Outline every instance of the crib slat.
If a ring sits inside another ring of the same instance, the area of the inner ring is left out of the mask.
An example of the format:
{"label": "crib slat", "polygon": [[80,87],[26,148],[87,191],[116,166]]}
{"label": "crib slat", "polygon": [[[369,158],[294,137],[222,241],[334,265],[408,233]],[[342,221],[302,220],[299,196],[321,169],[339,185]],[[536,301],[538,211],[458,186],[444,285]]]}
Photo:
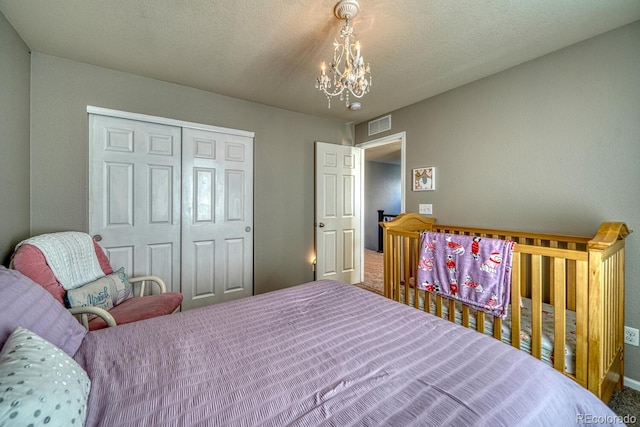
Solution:
{"label": "crib slat", "polygon": [[469,327],[470,313],[469,306],[465,305],[463,305],[462,308],[462,325],[466,327]]}
{"label": "crib slat", "polygon": [[395,281],[397,288],[397,298],[400,302],[400,297],[402,290],[403,280],[402,282],[401,259],[402,256],[401,251],[401,246],[400,244],[402,240],[402,236],[396,236],[396,242],[395,246],[396,256],[396,260],[394,264],[394,268],[396,269],[395,277]]}
{"label": "crib slat", "polygon": [[521,266],[522,254],[519,252],[514,250],[513,254],[512,263],[511,304],[511,345],[520,350],[521,310],[520,304],[521,294]]}
{"label": "crib slat", "polygon": [[531,258],[532,269],[531,276],[531,289],[532,311],[531,329],[532,333],[531,348],[532,352],[531,354],[538,359],[541,359],[542,338],[542,277],[541,273],[542,263],[542,256],[538,255],[532,255]]}
{"label": "crib slat", "polygon": [[411,263],[410,256],[410,238],[402,238],[402,245],[401,249],[402,253],[402,263],[403,269],[402,280],[404,281],[404,285],[405,293],[404,291],[405,301],[405,305],[410,305],[410,290],[409,281],[411,277],[410,272],[410,267]]}
{"label": "crib slat", "polygon": [[417,278],[417,274],[419,255],[419,239],[413,238],[411,241],[411,254],[412,266],[411,277],[413,278],[414,296],[414,307],[419,309],[419,292]]}
{"label": "crib slat", "polygon": [[502,332],[502,319],[499,317],[494,316],[493,333],[493,337],[499,340],[501,340]]}
{"label": "crib slat", "polygon": [[385,277],[385,285],[386,287],[385,292],[389,292],[388,293],[387,297],[397,299],[399,290],[397,286],[395,276],[396,272],[396,268],[392,260],[398,256],[398,252],[394,243],[395,239],[393,235],[388,235],[387,241],[383,243],[386,249],[393,254],[391,257],[386,257],[386,260],[389,273],[389,277]]}
{"label": "crib slat", "polygon": [[477,311],[476,316],[476,330],[479,332],[484,333],[485,331],[485,312],[481,311]]}
{"label": "crib slat", "polygon": [[[521,295],[530,295],[531,290],[530,289],[530,284],[528,278],[528,272],[530,269],[530,255],[525,255],[527,256],[522,256],[521,261],[520,275],[521,291]],[[522,237],[518,237],[517,242],[523,245],[527,245],[527,239]]]}
{"label": "crib slat", "polygon": [[[387,255],[383,253],[383,264],[384,268],[383,275],[383,290],[384,296],[388,298],[390,296],[388,292],[389,288],[390,270],[389,272],[390,262],[391,261]],[[383,237],[383,244],[385,248],[389,248],[388,244],[389,236],[385,235]]]}
{"label": "crib slat", "polygon": [[588,315],[589,311],[588,302],[588,273],[588,261],[576,261],[576,277],[577,283],[583,284],[582,288],[576,290],[576,378],[581,385],[587,387],[588,363]]}
{"label": "crib slat", "polygon": [[[576,261],[572,260],[567,260],[567,309],[574,311],[576,311],[576,285],[577,281],[576,274]],[[567,245],[567,249],[575,251],[577,246],[576,243],[570,242]]]}
{"label": "crib slat", "polygon": [[[610,329],[605,325],[610,325],[612,321],[611,318],[611,314],[612,310],[610,294],[611,293],[609,284],[611,281],[610,277],[611,275],[610,259],[603,259],[601,270],[603,279],[601,284],[602,288],[602,313],[603,325],[605,330]],[[603,364],[602,367],[608,364],[611,358],[612,351],[611,350],[615,337],[612,335],[604,335],[603,343],[603,347],[601,351],[601,360]]]}
{"label": "crib slat", "polygon": [[393,260],[391,264],[391,275],[392,296],[397,300],[399,300],[400,289],[400,285],[398,277],[399,271],[399,257],[398,248],[399,236],[390,236],[389,248],[391,248]]}
{"label": "crib slat", "polygon": [[566,340],[566,298],[565,287],[566,275],[564,258],[553,258],[553,275],[554,307],[554,368],[564,373],[565,346]]}
{"label": "crib slat", "polygon": [[[554,305],[555,295],[555,282],[553,279],[555,275],[555,266],[554,262],[550,262],[549,265],[549,293],[548,298],[549,304]],[[558,241],[554,240],[549,240],[549,248],[558,248]]]}
{"label": "crib slat", "polygon": [[448,320],[454,323],[456,323],[456,312],[455,301],[452,299],[448,299]]}
{"label": "crib slat", "polygon": [[431,313],[431,309],[432,297],[431,293],[425,291],[424,294],[425,298],[424,299],[424,308],[423,306],[424,311]]}

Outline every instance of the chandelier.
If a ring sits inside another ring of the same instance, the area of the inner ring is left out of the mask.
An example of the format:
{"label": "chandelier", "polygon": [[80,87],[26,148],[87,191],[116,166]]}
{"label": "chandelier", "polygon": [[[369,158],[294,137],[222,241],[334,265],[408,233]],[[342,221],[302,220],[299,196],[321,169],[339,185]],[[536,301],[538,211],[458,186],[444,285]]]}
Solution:
{"label": "chandelier", "polygon": [[365,63],[361,53],[359,40],[354,43],[355,35],[350,20],[356,16],[359,10],[359,4],[357,0],[339,0],[334,9],[335,16],[340,19],[345,19],[345,24],[340,33],[341,42],[334,40],[334,52],[333,59],[329,64],[328,74],[324,61],[321,68],[321,75],[317,77],[315,87],[326,95],[329,109],[332,97],[339,96],[341,101],[346,98],[346,107],[350,106],[349,98],[350,94],[357,98],[362,98],[369,90],[371,85],[370,65]]}

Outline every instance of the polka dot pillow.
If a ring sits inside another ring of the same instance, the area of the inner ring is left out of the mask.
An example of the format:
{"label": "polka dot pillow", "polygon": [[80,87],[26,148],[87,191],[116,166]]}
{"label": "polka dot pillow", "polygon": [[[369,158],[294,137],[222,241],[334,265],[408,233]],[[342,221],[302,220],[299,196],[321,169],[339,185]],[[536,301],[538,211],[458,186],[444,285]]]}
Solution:
{"label": "polka dot pillow", "polygon": [[83,426],[86,419],[87,399],[90,388],[90,379],[80,365],[60,349],[27,329],[18,326],[8,339],[0,352],[0,425],[31,426],[45,425],[50,426]]}

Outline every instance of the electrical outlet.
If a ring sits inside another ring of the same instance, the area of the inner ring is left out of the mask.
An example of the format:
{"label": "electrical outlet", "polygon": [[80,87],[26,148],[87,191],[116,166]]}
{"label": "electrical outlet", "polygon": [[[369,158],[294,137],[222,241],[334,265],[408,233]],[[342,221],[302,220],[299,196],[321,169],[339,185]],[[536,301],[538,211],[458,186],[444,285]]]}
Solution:
{"label": "electrical outlet", "polygon": [[638,346],[640,345],[639,340],[640,336],[639,331],[638,329],[625,326],[624,329],[624,342],[631,345]]}
{"label": "electrical outlet", "polygon": [[422,214],[432,214],[432,204],[419,204],[419,213]]}

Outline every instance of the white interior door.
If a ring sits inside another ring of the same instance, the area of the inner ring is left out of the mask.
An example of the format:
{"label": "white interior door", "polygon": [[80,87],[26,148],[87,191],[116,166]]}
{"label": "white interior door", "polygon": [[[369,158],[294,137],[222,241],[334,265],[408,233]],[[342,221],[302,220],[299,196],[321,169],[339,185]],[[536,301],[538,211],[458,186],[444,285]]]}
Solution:
{"label": "white interior door", "polygon": [[205,130],[183,128],[182,217],[182,290],[184,295],[183,310],[252,295],[253,287],[253,138]]}
{"label": "white interior door", "polygon": [[315,146],[315,205],[316,279],[332,279],[352,284],[362,282],[361,206],[362,202],[361,190],[362,148],[317,142]]}
{"label": "white interior door", "polygon": [[180,224],[181,128],[177,127],[120,118],[90,114],[89,165],[89,234],[101,236],[100,244],[104,247],[114,269],[124,267],[128,276],[157,275],[164,280],[170,290],[180,291]]}

